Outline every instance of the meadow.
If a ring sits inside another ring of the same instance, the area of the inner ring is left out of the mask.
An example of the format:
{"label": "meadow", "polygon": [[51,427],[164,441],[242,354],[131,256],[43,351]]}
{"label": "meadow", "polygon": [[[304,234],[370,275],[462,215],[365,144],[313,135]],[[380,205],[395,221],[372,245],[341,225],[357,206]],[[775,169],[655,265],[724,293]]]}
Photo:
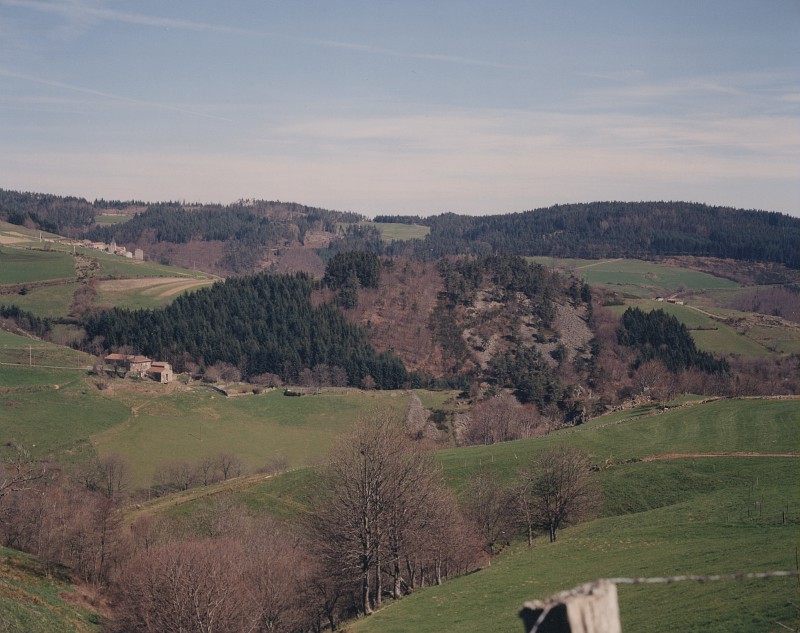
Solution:
{"label": "meadow", "polygon": [[[560,430],[546,437],[487,446],[437,451],[446,480],[466,499],[469,478],[480,470],[490,470],[509,483],[518,469],[547,447],[566,443],[588,450],[597,468],[605,502],[599,519],[562,530],[556,544],[538,537],[532,550],[516,542],[485,568],[436,587],[422,589],[372,616],[349,624],[345,630],[353,632],[519,630],[518,611],[525,600],[538,599],[598,578],[730,574],[795,568],[795,549],[800,530],[800,457],[768,457],[775,453],[800,454],[799,400],[718,400],[705,402],[697,401],[666,411],[651,407],[605,415],[577,428]],[[625,633],[680,630],[721,632],[781,629],[776,622],[796,627],[798,587],[795,577],[764,580],[619,586],[621,616]],[[284,519],[296,519],[308,511],[308,493],[315,485],[316,470],[307,467],[257,482],[232,493],[230,498],[256,512],[266,512]],[[190,517],[211,502],[209,496],[168,510],[172,516]],[[691,456],[702,453],[718,456]]]}
{"label": "meadow", "polygon": [[33,250],[0,246],[0,284],[16,284],[58,279],[72,279],[76,277],[73,261],[69,254],[57,251]]}
{"label": "meadow", "polygon": [[[612,477],[633,496],[646,484],[640,479],[643,471],[656,468],[659,478],[694,481],[691,486],[685,486],[679,501],[651,510],[602,518],[562,531],[556,544],[539,537],[531,550],[518,543],[497,557],[489,567],[437,587],[426,588],[368,618],[355,623],[348,630],[358,632],[522,630],[517,614],[523,602],[542,598],[598,578],[637,577],[660,577],[687,574],[730,574],[795,568],[795,547],[800,531],[800,515],[796,510],[785,526],[781,521],[784,502],[795,508],[800,501],[797,459],[717,458],[691,461],[683,460],[669,465],[640,463],[619,467]],[[618,586],[622,628],[625,633],[668,631],[742,632],[780,630],[778,623],[796,627],[798,586],[796,577],[765,580]],[[747,517],[747,509],[755,510],[751,498],[760,494],[766,511],[759,517]],[[721,484],[711,490],[707,486],[710,477]]]}
{"label": "meadow", "polygon": [[369,222],[365,222],[364,225],[375,227],[380,231],[381,237],[384,242],[401,241],[416,239],[424,239],[430,232],[430,227],[412,224]]}
{"label": "meadow", "polygon": [[706,290],[712,289],[727,290],[739,288],[739,284],[733,281],[689,269],[663,265],[648,261],[624,259],[604,260],[557,259],[548,257],[536,257],[532,260],[542,264],[570,271],[581,276],[591,285],[600,284],[624,294],[642,298],[669,295],[678,292]]}
{"label": "meadow", "polygon": [[[29,350],[26,340],[0,331],[0,362],[22,363],[16,366],[0,365],[0,441],[14,440],[29,449],[35,457],[47,457],[60,461],[75,462],[113,453],[123,455],[131,465],[134,487],[149,487],[154,472],[164,461],[185,460],[195,462],[223,451],[241,456],[250,471],[279,459],[294,468],[319,461],[357,417],[378,408],[404,416],[410,397],[404,392],[362,392],[355,390],[330,390],[298,398],[284,396],[282,390],[229,398],[200,383],[187,387],[178,383],[165,387],[149,380],[135,381],[86,375],[86,371],[51,369],[39,366],[28,367]],[[91,356],[47,344],[33,344],[34,361],[88,366]]]}

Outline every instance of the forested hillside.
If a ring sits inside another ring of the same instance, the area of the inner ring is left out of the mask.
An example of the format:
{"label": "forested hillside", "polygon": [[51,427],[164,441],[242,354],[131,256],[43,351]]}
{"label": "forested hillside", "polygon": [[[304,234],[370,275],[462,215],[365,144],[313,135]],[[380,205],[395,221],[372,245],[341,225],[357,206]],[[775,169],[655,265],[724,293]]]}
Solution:
{"label": "forested hillside", "polygon": [[[107,201],[0,190],[0,219],[66,234],[143,248],[150,257],[185,266],[193,264],[213,273],[245,274],[280,266],[280,250],[297,245],[317,252],[325,260],[336,253],[358,250],[384,255],[400,255],[430,261],[447,255],[474,254],[540,255],[575,258],[641,258],[684,255],[770,262],[800,269],[800,219],[778,213],[683,202],[601,202],[560,205],[518,213],[487,216],[467,216],[450,213],[426,217],[377,215],[376,222],[418,224],[431,228],[427,238],[384,243],[377,228],[364,225],[362,215],[276,201],[242,200],[229,205],[173,202]],[[132,216],[129,221],[108,226],[95,226],[96,216],[109,209]]]}
{"label": "forested hillside", "polygon": [[304,275],[257,275],[232,279],[178,298],[167,307],[159,310],[132,310],[115,309],[90,316],[85,324],[87,340],[107,350],[124,348],[172,363],[181,370],[190,362],[207,366],[222,362],[238,367],[245,377],[270,374],[296,385],[301,372],[322,366],[344,373],[343,383],[360,386],[372,385],[385,389],[400,388],[409,377],[401,362],[391,354],[377,354],[369,344],[362,329],[348,322],[336,307],[326,304],[314,307],[311,302],[312,280]]}
{"label": "forested hillside", "polygon": [[682,202],[599,202],[587,204],[560,205],[521,213],[480,217],[445,214],[428,218],[408,218],[378,215],[376,222],[414,222],[430,226],[431,231],[424,241],[415,242],[411,247],[396,244],[395,249],[410,248],[416,256],[434,258],[457,253],[499,253],[564,257],[597,258],[617,257],[640,258],[649,256],[684,255],[706,256],[780,263],[793,268],[800,268],[800,219],[779,213],[737,209]]}

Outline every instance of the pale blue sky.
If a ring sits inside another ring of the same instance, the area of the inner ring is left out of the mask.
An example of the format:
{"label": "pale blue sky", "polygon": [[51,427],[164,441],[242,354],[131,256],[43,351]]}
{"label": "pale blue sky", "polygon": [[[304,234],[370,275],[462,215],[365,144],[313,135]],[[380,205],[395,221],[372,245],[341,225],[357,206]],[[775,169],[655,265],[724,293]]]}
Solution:
{"label": "pale blue sky", "polygon": [[441,2],[305,2],[174,0],[0,0],[0,187],[93,197],[231,202],[239,198],[279,199],[362,213],[509,213],[553,204],[597,200],[687,200],[800,214],[800,0],[734,0]]}

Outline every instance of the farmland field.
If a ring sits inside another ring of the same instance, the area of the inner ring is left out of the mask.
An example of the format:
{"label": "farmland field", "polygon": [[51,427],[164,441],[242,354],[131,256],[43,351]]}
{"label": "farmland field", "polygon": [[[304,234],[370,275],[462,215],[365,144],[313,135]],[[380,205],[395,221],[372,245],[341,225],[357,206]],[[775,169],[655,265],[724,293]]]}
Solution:
{"label": "farmland field", "polygon": [[640,300],[628,300],[624,306],[612,306],[608,308],[613,312],[620,315],[629,307],[637,307],[647,312],[658,309],[674,316],[690,330],[696,344],[700,349],[714,353],[734,353],[749,357],[761,357],[768,356],[770,351],[765,344],[749,336],[747,331],[743,334],[720,319],[716,319],[708,316],[720,310],[699,311],[688,305],[679,305],[646,299]]}
{"label": "farmland field", "polygon": [[72,302],[74,292],[81,285],[77,282],[30,288],[24,295],[18,294],[0,295],[0,305],[15,305],[23,310],[31,312],[37,316],[54,318],[66,315]]}
{"label": "farmland field", "polygon": [[128,415],[124,424],[118,424],[92,436],[91,441],[99,455],[117,453],[124,455],[131,463],[138,485],[148,485],[153,473],[161,462],[178,459],[193,461],[225,451],[241,456],[251,470],[277,458],[283,458],[292,466],[301,466],[319,459],[325,454],[335,439],[349,427],[359,414],[376,407],[404,413],[408,404],[408,397],[399,392],[328,392],[296,398],[282,396],[282,390],[260,395],[226,398],[206,388],[172,394],[132,400],[135,412]]}
{"label": "farmland field", "polygon": [[[794,549],[800,530],[800,458],[740,457],[711,457],[642,462],[639,458],[658,453],[746,451],[765,454],[777,451],[800,453],[800,437],[796,423],[800,402],[796,401],[719,401],[652,416],[599,418],[592,427],[557,433],[547,438],[485,447],[444,451],[440,454],[448,477],[459,490],[478,468],[494,469],[505,478],[542,447],[563,442],[587,448],[601,467],[599,475],[606,496],[604,517],[563,531],[555,545],[540,537],[531,550],[517,544],[494,561],[489,568],[419,592],[352,626],[353,632],[457,629],[461,631],[512,630],[521,626],[516,616],[522,602],[568,589],[596,578],[731,573],[795,568]],[[699,584],[619,586],[623,631],[727,631],[780,630],[774,623],[797,624],[797,613],[790,603],[797,600],[797,579],[781,578],[768,581],[733,581]],[[653,618],[653,613],[669,614],[668,618]]]}
{"label": "farmland field", "polygon": [[366,225],[375,227],[380,231],[381,237],[384,242],[401,241],[415,239],[424,239],[430,232],[430,227],[410,224],[392,223],[366,222]]}
{"label": "farmland field", "polygon": [[0,284],[11,284],[32,282],[56,279],[76,278],[72,256],[64,252],[52,251],[36,251],[0,246]]}
{"label": "farmland field", "polygon": [[726,290],[738,288],[739,284],[733,281],[697,271],[638,260],[562,260],[540,257],[532,259],[540,263],[568,269],[582,276],[590,284],[601,284],[623,293],[643,298],[675,293],[681,290],[695,291],[709,289],[719,289]]}
{"label": "farmland field", "polygon": [[108,214],[102,214],[95,216],[95,223],[100,226],[117,225],[128,221],[134,216],[123,214]]}
{"label": "farmland field", "polygon": [[[683,574],[721,574],[794,568],[794,547],[800,532],[800,515],[796,511],[789,524],[782,525],[782,506],[800,504],[800,492],[795,484],[800,473],[796,460],[722,458],[655,466],[659,477],[684,484],[679,500],[656,509],[598,519],[563,531],[557,544],[540,537],[530,550],[518,544],[497,558],[490,567],[436,587],[424,589],[351,627],[356,632],[522,630],[517,614],[524,600],[539,599],[598,578],[667,576]],[[627,633],[683,630],[712,632],[781,630],[776,622],[796,626],[797,579],[779,578],[773,580],[628,586],[619,586],[622,629]],[[653,468],[654,464],[633,464],[619,468],[614,477],[635,497],[642,471]],[[759,517],[747,517],[755,494],[762,498],[765,510]],[[709,479],[719,486],[708,490]]]}
{"label": "farmland field", "polygon": [[[349,624],[348,630],[358,632],[515,630],[522,626],[516,615],[523,601],[544,597],[598,578],[697,574],[704,575],[794,569],[794,548],[800,535],[800,457],[768,457],[773,453],[800,453],[800,400],[721,400],[694,404],[662,413],[653,407],[609,414],[578,428],[561,430],[547,437],[488,446],[446,450],[437,453],[449,482],[464,498],[467,479],[479,469],[493,470],[507,482],[519,467],[549,445],[568,444],[584,448],[591,453],[605,497],[605,510],[597,520],[562,530],[557,544],[538,537],[532,549],[516,543],[493,561],[491,566],[436,587],[425,588],[369,617]],[[780,630],[774,623],[796,624],[797,579],[778,578],[771,580],[731,581],[619,587],[622,623],[625,633],[681,630],[718,632],[729,631]],[[296,518],[307,511],[307,496],[316,476],[311,469],[303,469],[264,481],[232,496],[241,504],[285,518]],[[644,460],[672,453],[747,453],[753,456],[715,456]],[[179,510],[184,515],[207,502],[198,501]],[[652,615],[669,613],[668,619]]]}
{"label": "farmland field", "polygon": [[153,308],[163,306],[180,294],[213,284],[211,279],[188,279],[184,277],[149,277],[143,278],[112,280],[101,281],[97,283],[98,294],[95,303],[99,306],[111,306],[130,309]]}

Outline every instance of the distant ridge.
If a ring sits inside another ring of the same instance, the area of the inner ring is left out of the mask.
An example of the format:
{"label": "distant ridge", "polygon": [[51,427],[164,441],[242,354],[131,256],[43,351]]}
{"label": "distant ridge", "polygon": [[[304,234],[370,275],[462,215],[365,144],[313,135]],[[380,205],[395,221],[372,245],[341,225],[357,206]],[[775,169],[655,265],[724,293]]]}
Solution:
{"label": "distant ridge", "polygon": [[498,253],[528,256],[538,255],[585,258],[669,256],[686,255],[779,263],[792,268],[800,268],[800,219],[782,213],[713,206],[698,203],[662,202],[601,202],[561,205],[518,213],[490,216],[468,216],[449,213],[426,218],[395,216],[377,216],[376,222],[413,222],[429,226],[431,231],[424,241],[414,246],[415,254],[433,259],[447,255],[466,253],[479,254]]}

